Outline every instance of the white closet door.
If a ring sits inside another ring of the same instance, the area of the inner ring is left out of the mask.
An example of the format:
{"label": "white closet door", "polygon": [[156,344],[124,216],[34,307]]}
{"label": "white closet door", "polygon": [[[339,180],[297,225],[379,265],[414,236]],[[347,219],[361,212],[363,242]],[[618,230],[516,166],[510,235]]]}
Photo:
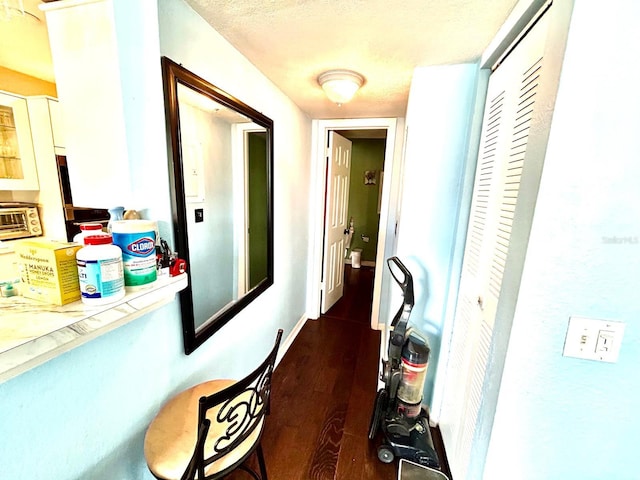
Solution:
{"label": "white closet door", "polygon": [[509,251],[510,240],[532,117],[535,113],[537,91],[542,77],[542,62],[547,28],[546,20],[543,16],[490,77],[487,95],[463,265],[446,378],[440,424],[448,458],[454,478],[466,479],[473,441],[476,434],[478,414],[481,408],[485,391],[485,381],[496,313],[502,287],[502,280]]}

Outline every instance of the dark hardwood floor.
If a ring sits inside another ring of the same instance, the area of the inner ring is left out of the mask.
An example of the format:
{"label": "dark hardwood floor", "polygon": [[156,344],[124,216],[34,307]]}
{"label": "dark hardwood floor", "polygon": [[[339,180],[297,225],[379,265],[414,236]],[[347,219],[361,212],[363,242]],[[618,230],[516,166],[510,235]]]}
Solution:
{"label": "dark hardwood floor", "polygon": [[[377,458],[376,450],[378,443],[368,441],[368,430],[377,385],[380,333],[369,327],[374,272],[373,268],[353,269],[346,265],[344,296],[321,319],[308,321],[273,374],[271,413],[268,417],[262,442],[268,473],[270,480],[396,480],[397,463],[383,464]],[[228,477],[239,480],[249,478],[242,471]]]}

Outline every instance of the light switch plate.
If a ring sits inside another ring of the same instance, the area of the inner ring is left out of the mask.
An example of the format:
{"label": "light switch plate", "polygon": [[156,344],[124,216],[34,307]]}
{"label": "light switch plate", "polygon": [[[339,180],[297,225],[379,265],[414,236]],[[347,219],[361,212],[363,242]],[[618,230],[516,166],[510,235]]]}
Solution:
{"label": "light switch plate", "polygon": [[564,347],[563,356],[579,358],[612,363],[617,362],[624,332],[625,324],[620,322],[572,316],[570,318]]}

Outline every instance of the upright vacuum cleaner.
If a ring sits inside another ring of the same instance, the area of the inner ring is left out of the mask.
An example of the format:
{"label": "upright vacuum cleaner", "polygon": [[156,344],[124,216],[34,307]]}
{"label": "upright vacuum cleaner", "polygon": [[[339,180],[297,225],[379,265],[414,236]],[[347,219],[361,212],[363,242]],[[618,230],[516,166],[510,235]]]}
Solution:
{"label": "upright vacuum cleaner", "polygon": [[385,386],[377,392],[368,435],[370,440],[374,440],[380,430],[383,440],[377,451],[379,460],[385,463],[392,463],[395,458],[404,459],[422,466],[437,469],[441,467],[434,448],[429,426],[428,414],[421,404],[430,350],[426,340],[407,326],[414,303],[413,281],[411,273],[396,256],[387,259],[387,263],[393,277],[402,289],[403,295],[403,304],[391,322],[392,330],[389,335],[388,358],[382,361],[381,379]]}

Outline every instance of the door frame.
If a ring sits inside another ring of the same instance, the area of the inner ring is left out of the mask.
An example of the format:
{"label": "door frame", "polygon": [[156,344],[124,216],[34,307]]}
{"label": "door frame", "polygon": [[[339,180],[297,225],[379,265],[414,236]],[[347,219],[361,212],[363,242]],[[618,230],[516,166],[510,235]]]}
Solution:
{"label": "door frame", "polygon": [[232,150],[234,191],[238,197],[234,199],[234,218],[242,218],[243,222],[234,222],[234,234],[236,238],[234,255],[238,266],[238,272],[236,286],[239,295],[244,295],[249,289],[249,272],[250,264],[248,260],[250,258],[249,251],[249,199],[248,172],[249,168],[248,133],[265,132],[264,127],[252,122],[232,125]]}
{"label": "door frame", "polygon": [[384,166],[385,180],[383,184],[378,242],[377,248],[371,321],[371,328],[383,330],[388,314],[382,294],[385,271],[382,267],[386,258],[395,248],[395,236],[398,213],[397,211],[402,157],[404,118],[364,118],[362,119],[333,119],[312,121],[311,194],[310,234],[309,266],[307,296],[307,319],[317,319],[320,315],[320,299],[322,283],[322,272],[326,178],[327,139],[329,130],[354,130],[383,129],[387,130]]}

